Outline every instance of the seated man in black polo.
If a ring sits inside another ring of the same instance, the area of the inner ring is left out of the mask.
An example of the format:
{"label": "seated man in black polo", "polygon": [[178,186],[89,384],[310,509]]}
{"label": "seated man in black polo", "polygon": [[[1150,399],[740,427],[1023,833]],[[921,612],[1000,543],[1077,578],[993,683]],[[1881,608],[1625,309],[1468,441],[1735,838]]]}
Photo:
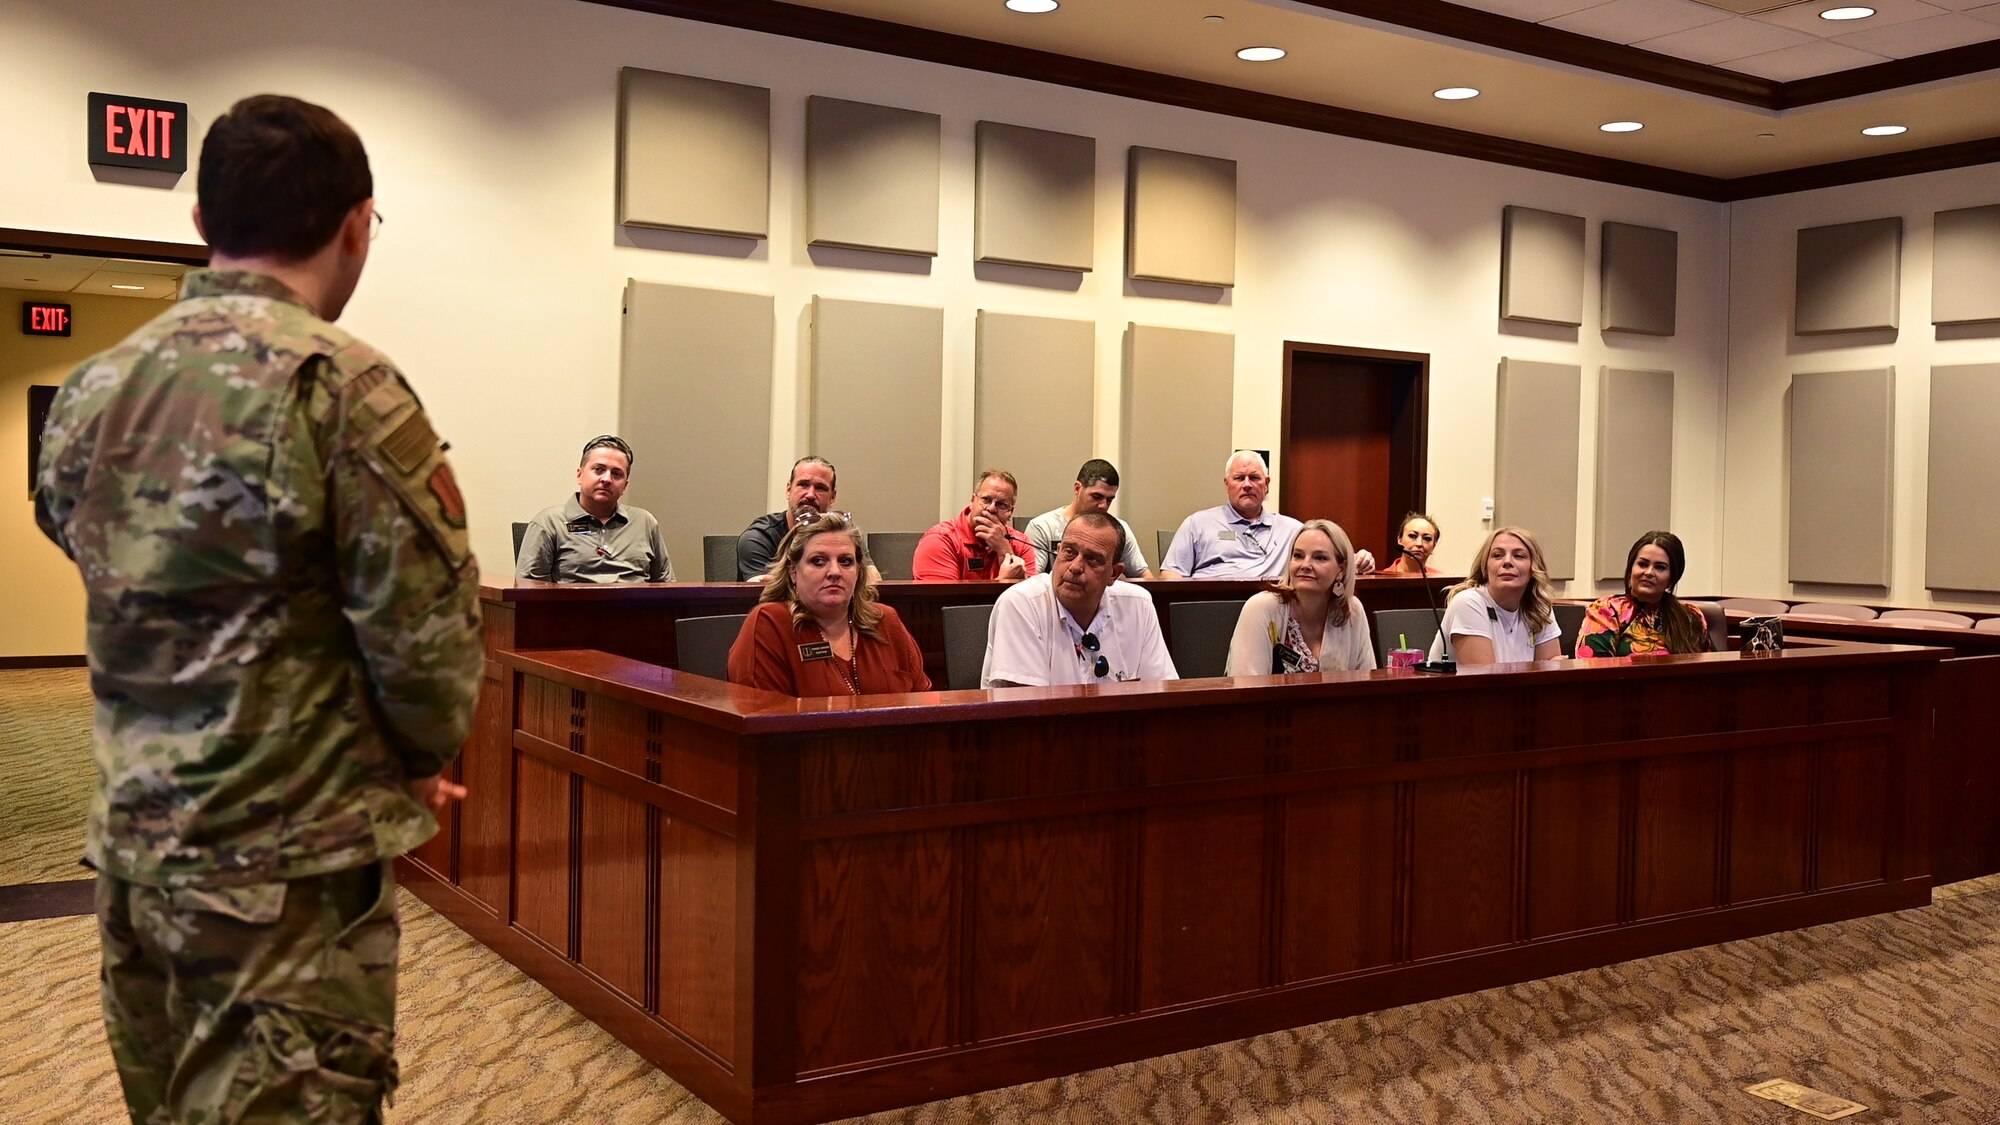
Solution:
{"label": "seated man in black polo", "polygon": [[769,572],[779,545],[787,533],[809,512],[812,520],[829,512],[836,498],[837,474],[834,465],[821,457],[809,455],[798,460],[792,467],[786,494],[786,510],[757,517],[741,534],[737,542],[737,576],[739,581],[761,581]]}
{"label": "seated man in black polo", "polygon": [[542,510],[526,527],[517,558],[517,578],[548,581],[602,583],[675,580],[657,519],[644,509],[620,505],[628,484],[633,457],[630,447],[619,437],[605,434],[586,444],[577,474],[578,490],[566,503]]}

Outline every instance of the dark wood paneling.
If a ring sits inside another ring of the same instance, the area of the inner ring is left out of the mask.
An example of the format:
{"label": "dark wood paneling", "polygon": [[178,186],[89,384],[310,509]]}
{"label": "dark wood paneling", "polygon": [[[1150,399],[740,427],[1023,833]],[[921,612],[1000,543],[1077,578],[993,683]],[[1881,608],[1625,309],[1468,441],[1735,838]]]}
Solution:
{"label": "dark wood paneling", "polygon": [[1241,801],[1153,811],[1145,819],[1140,901],[1139,1006],[1144,1010],[1250,990],[1263,984],[1266,969],[1264,931],[1266,885],[1257,873],[1269,870],[1265,857],[1270,847],[1264,801]]}
{"label": "dark wood paneling", "polygon": [[8,228],[0,228],[0,247],[38,252],[157,261],[204,267],[211,257],[207,245]]}
{"label": "dark wood paneling", "polygon": [[1527,935],[1538,938],[1614,924],[1619,918],[1624,766],[1615,764],[1536,771],[1529,776],[1528,856],[1526,861]]}
{"label": "dark wood paneling", "polygon": [[1505,944],[1512,937],[1515,884],[1516,775],[1503,773],[1419,783],[1415,787],[1411,875],[1410,954],[1417,959]]}
{"label": "dark wood paneling", "polygon": [[571,812],[571,776],[524,754],[516,759],[517,795],[514,859],[514,922],[556,951],[567,953],[570,943],[572,835]]}
{"label": "dark wood paneling", "polygon": [[646,924],[647,884],[652,844],[646,805],[593,782],[582,781],[581,877],[578,892],[578,946],[580,963],[637,1005],[645,1005],[646,996],[648,928]]}
{"label": "dark wood paneling", "polygon": [[461,803],[456,878],[466,892],[500,917],[509,914],[508,899],[513,776],[514,674],[495,657],[498,651],[512,647],[513,607],[486,601],[482,626],[487,655],[472,734],[460,757],[460,779],[469,791]]}
{"label": "dark wood paneling", "polygon": [[971,996],[974,1039],[982,1040],[1109,1017],[1119,1012],[1121,817],[1091,817],[990,826],[975,831]]}
{"label": "dark wood paneling", "polygon": [[1656,918],[1719,905],[1722,887],[1717,868],[1722,840],[1726,790],[1725,755],[1707,754],[1639,762],[1636,767],[1637,800],[1634,830],[1633,920]]}
{"label": "dark wood paneling", "polygon": [[1816,890],[1883,880],[1887,862],[1887,810],[1883,797],[1890,787],[1889,746],[1880,741],[1838,743],[1819,750],[1817,763],[1814,853]]}
{"label": "dark wood paneling", "polygon": [[1812,753],[1810,748],[1793,746],[1736,753],[1732,761],[1728,883],[1729,902],[1740,903],[1801,892],[1806,888],[1812,802]]}
{"label": "dark wood paneling", "polygon": [[1427,483],[1428,356],[1417,353],[1388,353],[1288,341],[1284,346],[1280,462],[1284,475],[1284,510],[1300,518],[1328,518],[1344,528],[1357,548],[1373,551],[1383,566],[1395,556],[1394,544],[1403,513],[1424,509]]}
{"label": "dark wood paneling", "polygon": [[1285,801],[1282,867],[1280,980],[1296,982],[1384,966],[1395,960],[1399,855],[1396,849],[1398,787],[1381,785],[1292,798]]}
{"label": "dark wood paneling", "polygon": [[2000,655],[1945,659],[1940,668],[1936,714],[1932,846],[1936,876],[1940,884],[2000,871],[2000,766],[2000,747],[1993,734],[2000,720]]}
{"label": "dark wood paneling", "polygon": [[728,1064],[737,1060],[738,970],[736,939],[739,871],[735,841],[686,821],[666,820],[661,831],[659,918],[658,1012],[662,1018]]}

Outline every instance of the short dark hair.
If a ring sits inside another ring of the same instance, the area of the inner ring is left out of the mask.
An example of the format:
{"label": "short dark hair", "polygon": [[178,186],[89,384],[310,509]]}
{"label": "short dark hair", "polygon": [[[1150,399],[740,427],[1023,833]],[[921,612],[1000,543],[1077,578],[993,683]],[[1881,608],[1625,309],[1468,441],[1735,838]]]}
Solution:
{"label": "short dark hair", "polygon": [[583,447],[579,462],[579,468],[588,463],[592,451],[599,448],[607,448],[623,454],[627,459],[628,473],[635,459],[631,448],[621,437],[606,434],[592,439]]}
{"label": "short dark hair", "polygon": [[789,477],[786,483],[788,487],[798,480],[798,469],[801,465],[810,464],[816,464],[828,469],[831,479],[832,487],[837,491],[837,468],[829,461],[822,457],[815,455],[807,455],[798,459],[792,466]]}
{"label": "short dark hair", "polygon": [[1077,515],[1066,524],[1064,534],[1066,538],[1068,527],[1080,525],[1086,527],[1111,530],[1116,538],[1116,547],[1111,560],[1114,564],[1122,561],[1126,542],[1125,532],[1121,522],[1105,512],[1092,511]]}
{"label": "short dark hair", "polygon": [[367,154],[356,132],[327,108],[283,95],[257,95],[240,100],[212,123],[201,148],[196,190],[204,234],[213,249],[231,257],[274,257],[290,262],[310,258],[333,240],[351,207],[374,195]]}
{"label": "short dark hair", "polygon": [[1094,483],[1103,483],[1115,488],[1120,484],[1118,472],[1110,462],[1102,459],[1090,459],[1083,464],[1077,473],[1077,483],[1087,488]]}

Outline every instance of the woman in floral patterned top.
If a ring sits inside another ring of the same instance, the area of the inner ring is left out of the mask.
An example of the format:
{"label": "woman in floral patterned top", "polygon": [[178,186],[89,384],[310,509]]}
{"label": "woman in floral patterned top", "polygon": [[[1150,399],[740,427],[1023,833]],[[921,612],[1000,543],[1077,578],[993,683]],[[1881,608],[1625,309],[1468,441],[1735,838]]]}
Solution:
{"label": "woman in floral patterned top", "polygon": [[1639,538],[1628,553],[1626,592],[1599,599],[1590,605],[1576,641],[1574,656],[1580,659],[1652,654],[1679,654],[1709,651],[1711,646],[1706,620],[1701,611],[1680,601],[1672,591],[1686,568],[1682,542],[1669,531],[1649,531]]}

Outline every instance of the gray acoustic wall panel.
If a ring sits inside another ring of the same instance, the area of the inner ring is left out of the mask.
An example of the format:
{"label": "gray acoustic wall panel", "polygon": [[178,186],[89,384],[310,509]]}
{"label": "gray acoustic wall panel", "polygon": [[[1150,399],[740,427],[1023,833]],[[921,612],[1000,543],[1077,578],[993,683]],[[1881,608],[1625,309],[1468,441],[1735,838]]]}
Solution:
{"label": "gray acoustic wall panel", "polygon": [[1236,233],[1236,163],[1231,160],[1135,146],[1129,150],[1127,209],[1127,271],[1129,278],[1228,287],[1234,284]]}
{"label": "gray acoustic wall panel", "polygon": [[1601,370],[1597,459],[1596,551],[1593,578],[1622,580],[1630,545],[1649,529],[1671,530],[1671,500],[1674,375],[1666,371],[1641,371],[1605,368]]}
{"label": "gray acoustic wall panel", "polygon": [[1926,559],[1925,586],[1936,589],[2000,592],[2000,443],[1994,439],[1994,420],[2000,417],[2000,364],[1933,367],[1931,381]]}
{"label": "gray acoustic wall panel", "polygon": [[1123,484],[1114,512],[1125,518],[1142,541],[1142,552],[1152,560],[1157,550],[1154,531],[1174,531],[1189,513],[1225,502],[1222,480],[1232,441],[1234,339],[1232,335],[1129,324],[1124,343],[1120,473]]}
{"label": "gray acoustic wall panel", "polygon": [[812,373],[809,448],[839,466],[841,503],[868,532],[922,532],[938,521],[942,429],[943,314],[941,309],[814,298],[811,353]]}
{"label": "gray acoustic wall panel", "polygon": [[1799,230],[1797,234],[1795,301],[1796,332],[1801,335],[1836,332],[1893,329],[1898,328],[1902,219],[1894,217]]}
{"label": "gray acoustic wall panel", "polygon": [[1893,393],[1893,369],[1794,374],[1791,387],[1788,482],[1790,496],[1788,577],[1791,582],[1887,586],[1890,580]]}
{"label": "gray acoustic wall panel", "polygon": [[770,296],[628,281],[623,322],[618,429],[636,454],[626,500],[658,517],[679,579],[696,582],[703,575],[702,535],[739,533],[752,515],[768,510],[763,472],[716,472],[716,465],[762,467],[769,459],[773,379],[774,301]]}
{"label": "gray acoustic wall panel", "polygon": [[1932,323],[1937,324],[1969,323],[2000,320],[2000,204],[1936,213],[1935,220]]}
{"label": "gray acoustic wall panel", "polygon": [[1663,336],[1674,336],[1677,305],[1677,231],[1611,222],[1602,224],[1601,267],[1601,317],[1604,330]]}
{"label": "gray acoustic wall panel", "polygon": [[985,121],[976,125],[975,212],[975,260],[1088,272],[1092,267],[1095,196],[1095,142],[1092,138]]}
{"label": "gray acoustic wall panel", "polygon": [[768,89],[627,67],[621,70],[618,121],[618,223],[629,226],[675,229],[754,238],[768,235],[770,182],[770,94]]}
{"label": "gray acoustic wall panel", "polygon": [[1031,517],[1070,500],[1076,469],[1094,453],[1095,322],[1000,314],[981,309],[977,321],[975,378],[974,469],[999,468],[1013,472],[1019,482],[1018,515]]}
{"label": "gray acoustic wall panel", "polygon": [[1561,581],[1577,576],[1576,557],[1581,379],[1581,366],[1509,359],[1500,363],[1496,417],[1495,526],[1519,526],[1535,534],[1544,549],[1550,577]]}
{"label": "gray acoustic wall panel", "polygon": [[866,249],[921,256],[937,256],[940,188],[941,121],[937,114],[815,96],[807,101],[806,204],[807,240],[810,244]]}
{"label": "gray acoustic wall panel", "polygon": [[1585,221],[1582,217],[1508,205],[1503,211],[1500,293],[1500,316],[1507,319],[1580,327],[1583,307]]}

